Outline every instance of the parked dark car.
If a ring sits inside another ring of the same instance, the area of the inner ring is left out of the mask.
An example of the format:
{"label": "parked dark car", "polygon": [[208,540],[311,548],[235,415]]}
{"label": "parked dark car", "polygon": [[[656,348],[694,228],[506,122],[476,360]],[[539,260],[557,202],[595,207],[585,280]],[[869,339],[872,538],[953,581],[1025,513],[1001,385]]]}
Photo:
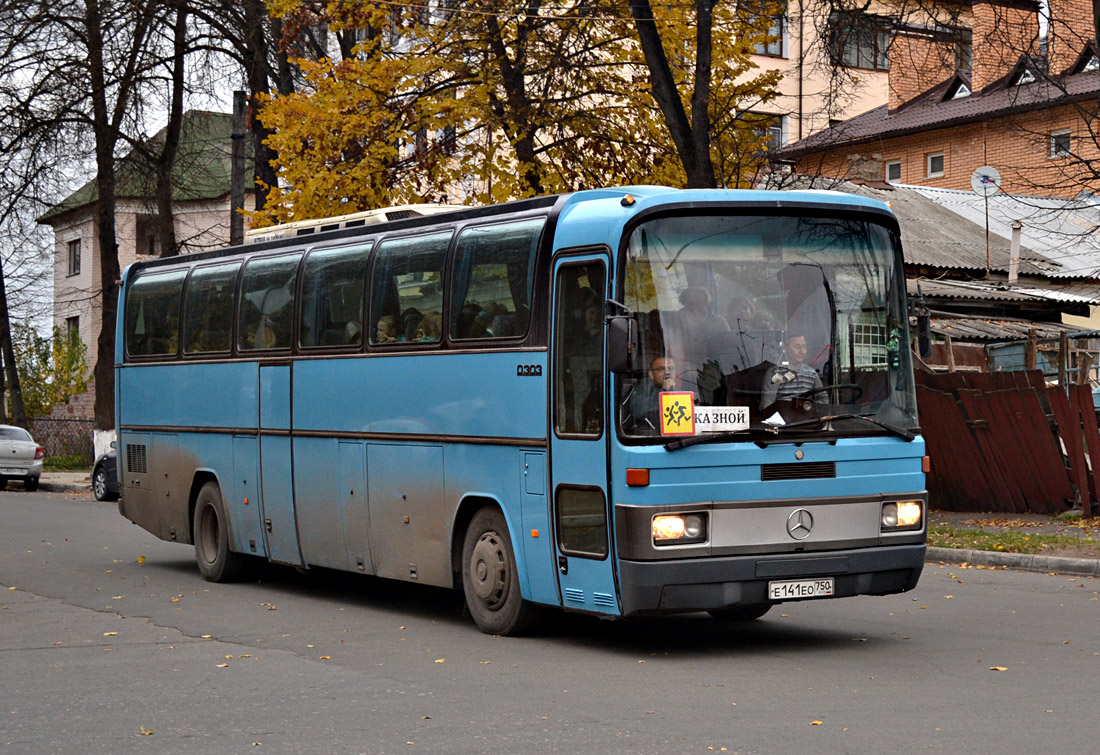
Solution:
{"label": "parked dark car", "polygon": [[96,501],[109,501],[118,500],[120,493],[117,474],[117,458],[115,449],[111,449],[97,459],[93,468],[92,477],[92,488]]}

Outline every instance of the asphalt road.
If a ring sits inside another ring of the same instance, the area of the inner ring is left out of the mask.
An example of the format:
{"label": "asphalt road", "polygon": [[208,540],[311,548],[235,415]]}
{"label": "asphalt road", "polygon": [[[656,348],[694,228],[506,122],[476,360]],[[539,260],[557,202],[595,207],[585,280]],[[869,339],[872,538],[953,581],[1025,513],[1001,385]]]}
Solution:
{"label": "asphalt road", "polygon": [[918,590],[898,596],[784,604],[758,622],[732,629],[701,614],[617,623],[563,614],[535,638],[505,639],[479,633],[451,592],[326,571],[264,567],[256,581],[229,585],[207,584],[196,574],[191,547],[160,542],[122,518],[113,504],[96,504],[89,495],[12,491],[0,495],[0,752],[25,753],[417,753],[576,753],[977,752],[1095,752],[1100,665],[1100,580],[929,564]]}

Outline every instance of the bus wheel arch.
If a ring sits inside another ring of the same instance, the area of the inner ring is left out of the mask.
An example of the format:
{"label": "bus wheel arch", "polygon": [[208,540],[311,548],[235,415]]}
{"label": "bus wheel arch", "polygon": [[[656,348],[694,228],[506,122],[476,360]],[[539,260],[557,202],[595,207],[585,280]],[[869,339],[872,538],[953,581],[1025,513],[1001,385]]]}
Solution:
{"label": "bus wheel arch", "polygon": [[538,608],[522,597],[518,564],[512,539],[502,510],[497,503],[481,501],[481,506],[460,509],[459,515],[470,516],[463,527],[456,526],[455,531],[463,533],[458,564],[462,587],[468,608],[477,626],[486,633],[500,635],[518,635],[529,631],[538,620]]}
{"label": "bus wheel arch", "polygon": [[197,475],[192,489],[198,488],[193,497],[191,506],[192,540],[194,544],[197,565],[202,578],[214,582],[225,582],[232,581],[239,577],[243,568],[244,556],[231,550],[229,520],[220,487],[213,475]]}

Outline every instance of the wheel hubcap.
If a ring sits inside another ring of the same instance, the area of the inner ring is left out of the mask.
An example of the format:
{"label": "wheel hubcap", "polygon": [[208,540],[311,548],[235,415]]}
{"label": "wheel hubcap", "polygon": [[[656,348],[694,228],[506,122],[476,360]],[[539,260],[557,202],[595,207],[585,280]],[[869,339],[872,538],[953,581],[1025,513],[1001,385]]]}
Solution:
{"label": "wheel hubcap", "polygon": [[497,609],[506,599],[508,591],[508,573],[507,560],[503,543],[496,532],[487,532],[480,537],[474,548],[471,556],[470,571],[473,580],[473,589],[478,598],[490,609]]}

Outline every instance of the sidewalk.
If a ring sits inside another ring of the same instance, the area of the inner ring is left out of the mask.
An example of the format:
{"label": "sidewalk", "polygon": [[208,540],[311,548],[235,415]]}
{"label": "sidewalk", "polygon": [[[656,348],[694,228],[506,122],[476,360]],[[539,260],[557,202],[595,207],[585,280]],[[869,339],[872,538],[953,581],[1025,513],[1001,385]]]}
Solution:
{"label": "sidewalk", "polygon": [[[1030,571],[1100,577],[1100,558],[1032,554],[953,548],[929,548],[925,560],[1007,568]],[[1042,514],[980,513],[930,511],[928,521],[929,526],[944,525],[957,529],[974,530],[982,529],[988,532],[1018,531],[1033,535],[1054,535],[1081,539],[1100,538],[1100,532]]]}
{"label": "sidewalk", "polygon": [[[928,547],[927,560],[933,562],[961,563],[1042,572],[1051,572],[1100,577],[1100,558],[1075,558],[1034,554]],[[988,531],[1025,530],[1030,534],[1050,534],[1083,538],[1093,536],[1100,537],[1100,533],[1094,533],[1073,524],[1060,521],[1046,515],[1032,514],[1003,514],[930,511],[929,525],[945,525],[960,529],[984,529]],[[39,489],[52,492],[91,492],[90,470],[46,471],[41,476]]]}
{"label": "sidewalk", "polygon": [[40,478],[40,489],[51,492],[91,492],[91,470],[71,470],[69,471],[44,471]]}

